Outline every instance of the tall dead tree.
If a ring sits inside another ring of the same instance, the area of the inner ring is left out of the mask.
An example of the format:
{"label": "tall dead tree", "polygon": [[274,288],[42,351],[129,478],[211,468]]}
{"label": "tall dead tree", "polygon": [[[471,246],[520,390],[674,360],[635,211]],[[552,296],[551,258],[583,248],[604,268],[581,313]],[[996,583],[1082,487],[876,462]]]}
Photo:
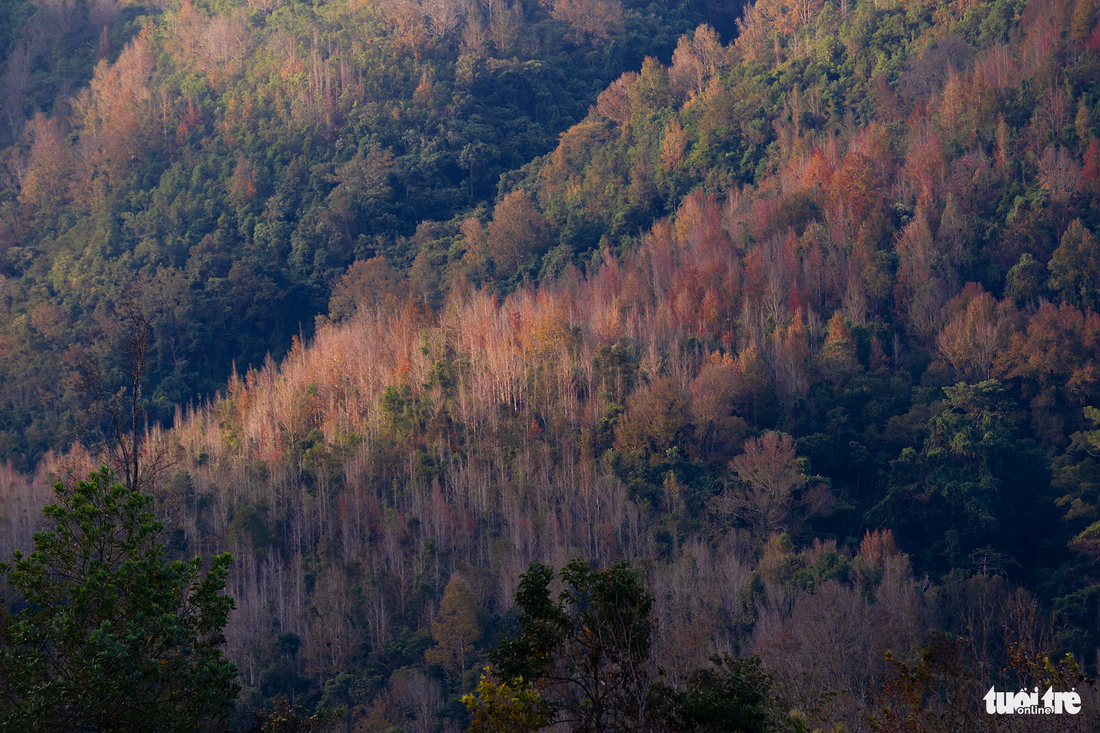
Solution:
{"label": "tall dead tree", "polygon": [[85,355],[78,365],[78,384],[89,403],[85,434],[96,438],[90,450],[93,454],[100,453],[116,472],[121,473],[127,487],[135,491],[142,491],[159,469],[159,461],[153,461],[144,471],[141,462],[141,438],[148,417],[143,403],[143,384],[147,368],[147,357],[153,334],[151,321],[141,306],[140,294],[134,287],[128,287],[121,292],[118,304],[119,321],[117,328],[122,331],[120,348],[125,360],[123,368],[126,383],[116,388],[106,369],[103,355],[95,353]]}

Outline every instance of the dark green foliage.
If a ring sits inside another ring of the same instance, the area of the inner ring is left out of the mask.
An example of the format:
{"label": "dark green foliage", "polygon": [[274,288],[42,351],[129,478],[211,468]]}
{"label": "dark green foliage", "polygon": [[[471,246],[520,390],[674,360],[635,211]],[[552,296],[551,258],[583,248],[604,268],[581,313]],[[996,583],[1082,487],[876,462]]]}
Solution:
{"label": "dark green foliage", "polygon": [[260,676],[259,684],[261,693],[268,699],[281,699],[294,701],[310,689],[311,685],[310,681],[299,674],[300,666],[298,662],[301,640],[297,633],[283,632],[274,637],[270,643],[268,651],[269,664]]}
{"label": "dark green foliage", "polygon": [[790,724],[779,700],[771,695],[771,676],[762,668],[759,657],[733,658],[727,654],[710,658],[713,666],[697,669],[689,675],[682,688],[669,691],[668,695],[673,707],[669,722],[672,730],[696,733],[716,733],[733,730],[749,733],[784,730],[797,730],[799,726]]}
{"label": "dark green foliage", "polygon": [[711,657],[712,666],[693,671],[679,687],[668,686],[650,658],[651,646],[658,631],[652,615],[653,600],[636,570],[623,560],[601,572],[579,558],[561,569],[563,589],[555,602],[549,592],[554,573],[550,567],[535,562],[522,577],[515,598],[519,613],[520,632],[488,652],[496,677],[515,682],[497,687],[483,680],[477,700],[471,696],[466,703],[477,711],[475,731],[505,730],[493,722],[516,718],[523,711],[531,730],[556,722],[581,732],[644,730],[648,731],[711,732],[735,730],[747,733],[802,729],[798,723],[788,719],[782,702],[771,693],[771,679],[757,658],[734,659],[727,655]]}
{"label": "dark green foliage", "polygon": [[1049,265],[1051,276],[1049,283],[1050,289],[1060,295],[1063,302],[1074,304],[1082,309],[1095,307],[1100,301],[1100,246],[1095,237],[1078,219],[1073,221],[1066,230],[1058,247],[1054,252]]}
{"label": "dark green foliage", "polygon": [[888,495],[869,513],[872,518],[889,521],[906,547],[922,547],[916,554],[919,568],[942,571],[959,566],[978,548],[989,545],[1015,556],[1020,546],[1033,546],[1043,514],[1040,498],[1046,492],[1049,480],[1033,448],[1015,435],[1011,404],[999,383],[992,380],[975,385],[960,384],[944,388],[946,399],[939,414],[925,425],[928,436],[921,451],[906,447],[892,464],[893,474]]}
{"label": "dark green foliage", "polygon": [[623,343],[604,345],[597,348],[593,361],[596,381],[602,390],[608,394],[613,401],[620,402],[633,391],[637,378],[638,368],[628,344]]}
{"label": "dark green foliage", "polygon": [[1091,585],[1059,598],[1054,601],[1053,616],[1054,622],[1063,625],[1067,628],[1065,643],[1069,649],[1095,648],[1100,645],[1100,585]]}
{"label": "dark green foliage", "polygon": [[[553,568],[535,563],[522,578],[515,598],[520,611],[521,637],[502,644],[492,657],[505,675],[533,677],[555,666],[557,652],[584,651],[566,662],[566,666],[577,663],[576,671],[585,670],[596,676],[604,665],[640,663],[648,655],[653,629],[650,613],[652,598],[646,593],[640,576],[624,560],[601,572],[580,560],[574,560],[561,570],[561,580],[566,585],[557,602],[551,601],[549,587],[553,577]],[[563,644],[572,648],[562,650]]]}
{"label": "dark green foliage", "polygon": [[345,711],[341,709],[335,711],[323,710],[312,713],[299,706],[293,706],[283,701],[275,704],[269,708],[264,708],[254,712],[252,723],[246,733],[323,733],[328,730],[341,718]]}
{"label": "dark green foliage", "polygon": [[235,512],[229,530],[230,537],[237,539],[248,539],[257,553],[263,553],[276,541],[269,528],[261,516],[252,505],[245,503],[238,507]]}
{"label": "dark green foliage", "polygon": [[13,565],[0,564],[0,573],[20,598],[10,615],[4,615],[0,639],[0,730],[199,730],[209,721],[227,717],[239,691],[236,666],[224,658],[222,631],[235,602],[223,593],[231,557],[223,553],[204,573],[202,560],[168,562],[159,538],[164,526],[151,513],[152,498],[116,484],[109,470],[101,469],[74,487],[56,484],[57,502],[44,509],[51,528],[35,534],[35,550],[28,557],[16,551]]}
{"label": "dark green foliage", "polygon": [[489,655],[494,667],[504,679],[521,678],[538,682],[557,719],[567,721],[575,730],[596,731],[633,729],[643,726],[650,707],[656,678],[648,660],[655,626],[651,613],[653,600],[636,571],[623,561],[602,572],[580,560],[574,560],[560,571],[564,588],[556,601],[550,597],[553,569],[535,562],[521,578],[515,601],[520,611],[520,635],[504,641]]}

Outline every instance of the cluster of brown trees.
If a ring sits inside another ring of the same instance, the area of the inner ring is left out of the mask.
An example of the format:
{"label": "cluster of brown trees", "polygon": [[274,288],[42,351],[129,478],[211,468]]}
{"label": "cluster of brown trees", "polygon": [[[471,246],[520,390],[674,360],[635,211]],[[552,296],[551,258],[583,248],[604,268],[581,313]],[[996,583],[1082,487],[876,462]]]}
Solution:
{"label": "cluster of brown trees", "polygon": [[[14,50],[5,74],[7,139],[25,141],[25,159],[15,162],[21,200],[36,209],[56,210],[72,199],[87,206],[118,187],[142,152],[167,147],[170,153],[187,144],[210,123],[195,94],[184,91],[176,79],[153,78],[154,50],[170,53],[176,75],[191,76],[205,91],[229,97],[232,105],[219,123],[231,140],[255,123],[256,100],[235,95],[233,85],[247,78],[248,86],[265,89],[265,105],[279,114],[282,122],[300,128],[322,124],[332,135],[343,124],[352,104],[364,104],[382,91],[371,74],[364,74],[360,59],[370,54],[379,64],[407,57],[449,58],[452,52],[438,48],[439,42],[454,46],[472,60],[492,56],[507,59],[517,55],[521,44],[538,46],[540,34],[525,23],[522,3],[472,3],[449,0],[426,2],[392,2],[370,9],[348,2],[335,11],[346,24],[380,24],[384,31],[374,39],[345,32],[338,46],[322,46],[316,26],[311,42],[281,34],[264,42],[245,6],[210,14],[187,0],[163,16],[170,36],[161,49],[154,48],[152,24],[128,42],[117,59],[102,58],[88,87],[71,100],[72,114],[23,118],[30,63],[43,39],[34,34]],[[547,5],[548,15],[565,26],[568,39],[582,45],[599,44],[623,33],[623,8],[617,0],[563,0]],[[71,4],[51,3],[55,24],[49,32],[61,32],[76,21]],[[438,102],[430,93],[431,65],[414,70],[421,82],[415,99],[429,107]],[[104,0],[89,11],[90,22],[112,23],[119,16],[115,3]],[[271,14],[275,2],[249,7]],[[80,136],[76,147],[64,143],[73,131]]]}
{"label": "cluster of brown trees", "polygon": [[[1009,663],[1057,649],[1096,656],[1095,577],[1068,549],[1088,548],[1100,490],[1089,447],[1090,407],[1100,403],[1100,265],[1095,254],[1100,165],[1094,82],[1061,70],[1096,62],[1098,13],[1092,4],[1034,1],[999,36],[995,19],[971,29],[947,10],[915,5],[760,2],[746,14],[738,43],[725,47],[707,25],[680,40],[669,68],[652,58],[606,88],[587,119],[564,133],[554,151],[507,181],[491,212],[461,217],[402,264],[375,253],[352,264],[333,284],[329,310],[309,344],[296,339],[286,358],[236,373],[218,398],[179,411],[172,430],[150,430],[144,449],[169,459],[157,483],[158,508],[177,551],[234,553],[229,648],[252,700],[304,694],[350,708],[347,722],[366,730],[458,728],[446,705],[455,689],[472,689],[482,652],[505,627],[520,574],[535,560],[560,568],[575,557],[630,559],[646,573],[661,631],[655,657],[672,677],[689,674],[715,652],[759,653],[781,690],[819,724],[861,729],[881,703],[877,686],[926,643],[929,628],[945,629],[969,639],[968,670],[984,685],[1005,683]],[[74,149],[58,122],[41,116],[28,124],[31,158],[21,196],[77,197],[60,173],[79,162],[89,196],[119,176],[158,114],[145,36],[138,36],[115,65],[102,65],[79,102],[85,131]],[[506,57],[521,42],[522,6],[389,3],[379,8],[400,56],[430,54],[433,36]],[[329,48],[271,42],[277,111],[318,126],[352,81]],[[867,58],[873,29],[910,21],[923,43],[890,68],[866,75],[865,101],[844,109],[821,79],[766,82],[837,54],[842,39],[854,58]],[[389,195],[389,153],[365,145],[337,167],[324,219],[351,241],[364,200]],[[1,551],[27,545],[45,479],[86,472],[90,459],[76,451],[63,463],[52,458],[33,481],[8,470],[0,476]],[[198,69],[227,68],[249,41],[230,17],[214,21],[186,3],[177,13],[179,53]],[[1003,470],[1009,457],[1040,466],[1027,496],[1042,527],[1011,555],[985,539],[1026,523],[1003,508],[1022,495]],[[618,2],[548,5],[578,44],[602,41],[623,29]],[[658,216],[664,200],[671,215],[617,239],[606,233],[579,266],[563,233],[584,217]],[[245,135],[255,109],[243,98],[218,120],[230,135]],[[238,158],[230,195],[244,201],[255,195],[255,170]],[[740,182],[715,160],[733,142],[745,150]],[[202,110],[190,109],[174,133],[178,143],[199,128]],[[414,102],[437,99],[432,73],[417,76]],[[45,334],[58,315],[44,310],[29,319]],[[213,237],[193,250],[219,257]],[[432,242],[449,246],[443,266]]]}

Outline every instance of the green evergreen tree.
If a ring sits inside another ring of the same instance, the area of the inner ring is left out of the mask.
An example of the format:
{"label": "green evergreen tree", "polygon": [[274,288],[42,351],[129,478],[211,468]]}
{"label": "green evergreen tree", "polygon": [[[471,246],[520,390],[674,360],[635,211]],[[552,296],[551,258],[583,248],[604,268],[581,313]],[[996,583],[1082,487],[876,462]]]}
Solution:
{"label": "green evergreen tree", "polygon": [[556,601],[550,596],[553,568],[534,562],[522,577],[515,598],[519,610],[520,633],[489,651],[490,674],[499,681],[483,677],[475,694],[464,697],[472,719],[470,729],[473,733],[504,731],[534,731],[555,726],[581,733],[598,733],[602,731],[648,731],[652,733],[680,733],[736,730],[751,733],[782,731],[801,733],[806,728],[786,714],[787,702],[771,694],[771,676],[762,669],[759,658],[711,657],[711,667],[697,669],[678,687],[669,686],[650,653],[657,630],[652,597],[639,573],[625,560],[601,571],[576,558],[559,572],[563,588]]}
{"label": "green evergreen tree", "polygon": [[557,601],[552,600],[549,587],[554,572],[550,567],[536,563],[522,576],[515,600],[520,610],[521,631],[518,637],[504,641],[488,655],[503,679],[528,679],[536,685],[549,705],[551,718],[582,731],[629,730],[644,728],[656,705],[657,671],[649,656],[655,627],[652,611],[653,600],[637,572],[622,560],[603,572],[578,559],[569,563],[560,573],[564,588]]}
{"label": "green evergreen tree", "polygon": [[236,666],[225,658],[223,630],[235,601],[223,594],[231,555],[218,555],[205,573],[202,560],[168,562],[159,538],[164,526],[151,513],[152,498],[116,483],[110,470],[104,467],[73,487],[56,484],[57,503],[45,507],[45,519],[52,526],[35,534],[35,550],[28,556],[16,551],[13,564],[0,564],[0,576],[21,598],[0,616],[0,731],[62,730],[189,731],[201,729],[208,721],[227,718],[239,691]]}

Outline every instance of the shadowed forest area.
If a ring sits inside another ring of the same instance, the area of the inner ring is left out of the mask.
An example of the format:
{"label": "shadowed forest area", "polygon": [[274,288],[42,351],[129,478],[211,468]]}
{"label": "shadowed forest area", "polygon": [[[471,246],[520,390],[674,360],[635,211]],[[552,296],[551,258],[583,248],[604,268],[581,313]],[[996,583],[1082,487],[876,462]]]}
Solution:
{"label": "shadowed forest area", "polygon": [[[1100,654],[1100,5],[1092,0],[892,1],[761,0],[744,8],[699,2],[380,0],[376,2],[34,0],[0,9],[3,110],[0,163],[0,560],[29,547],[53,482],[89,474],[111,442],[87,375],[105,400],[127,398],[143,418],[145,482],[173,558],[232,553],[227,653],[240,669],[242,710],[279,700],[340,710],[345,730],[455,731],[471,723],[463,698],[526,622],[514,599],[533,562],[561,570],[578,557],[604,568],[628,559],[652,596],[652,657],[671,683],[693,679],[713,655],[757,656],[792,724],[820,730],[905,731],[905,709],[927,730],[960,730],[953,713],[986,693],[1046,679],[1090,689]],[[149,326],[146,367],[134,382],[129,335],[134,322]],[[1095,726],[1096,693],[1086,692],[1084,713],[1058,722]],[[70,44],[44,42],[46,29],[63,28]]]}

